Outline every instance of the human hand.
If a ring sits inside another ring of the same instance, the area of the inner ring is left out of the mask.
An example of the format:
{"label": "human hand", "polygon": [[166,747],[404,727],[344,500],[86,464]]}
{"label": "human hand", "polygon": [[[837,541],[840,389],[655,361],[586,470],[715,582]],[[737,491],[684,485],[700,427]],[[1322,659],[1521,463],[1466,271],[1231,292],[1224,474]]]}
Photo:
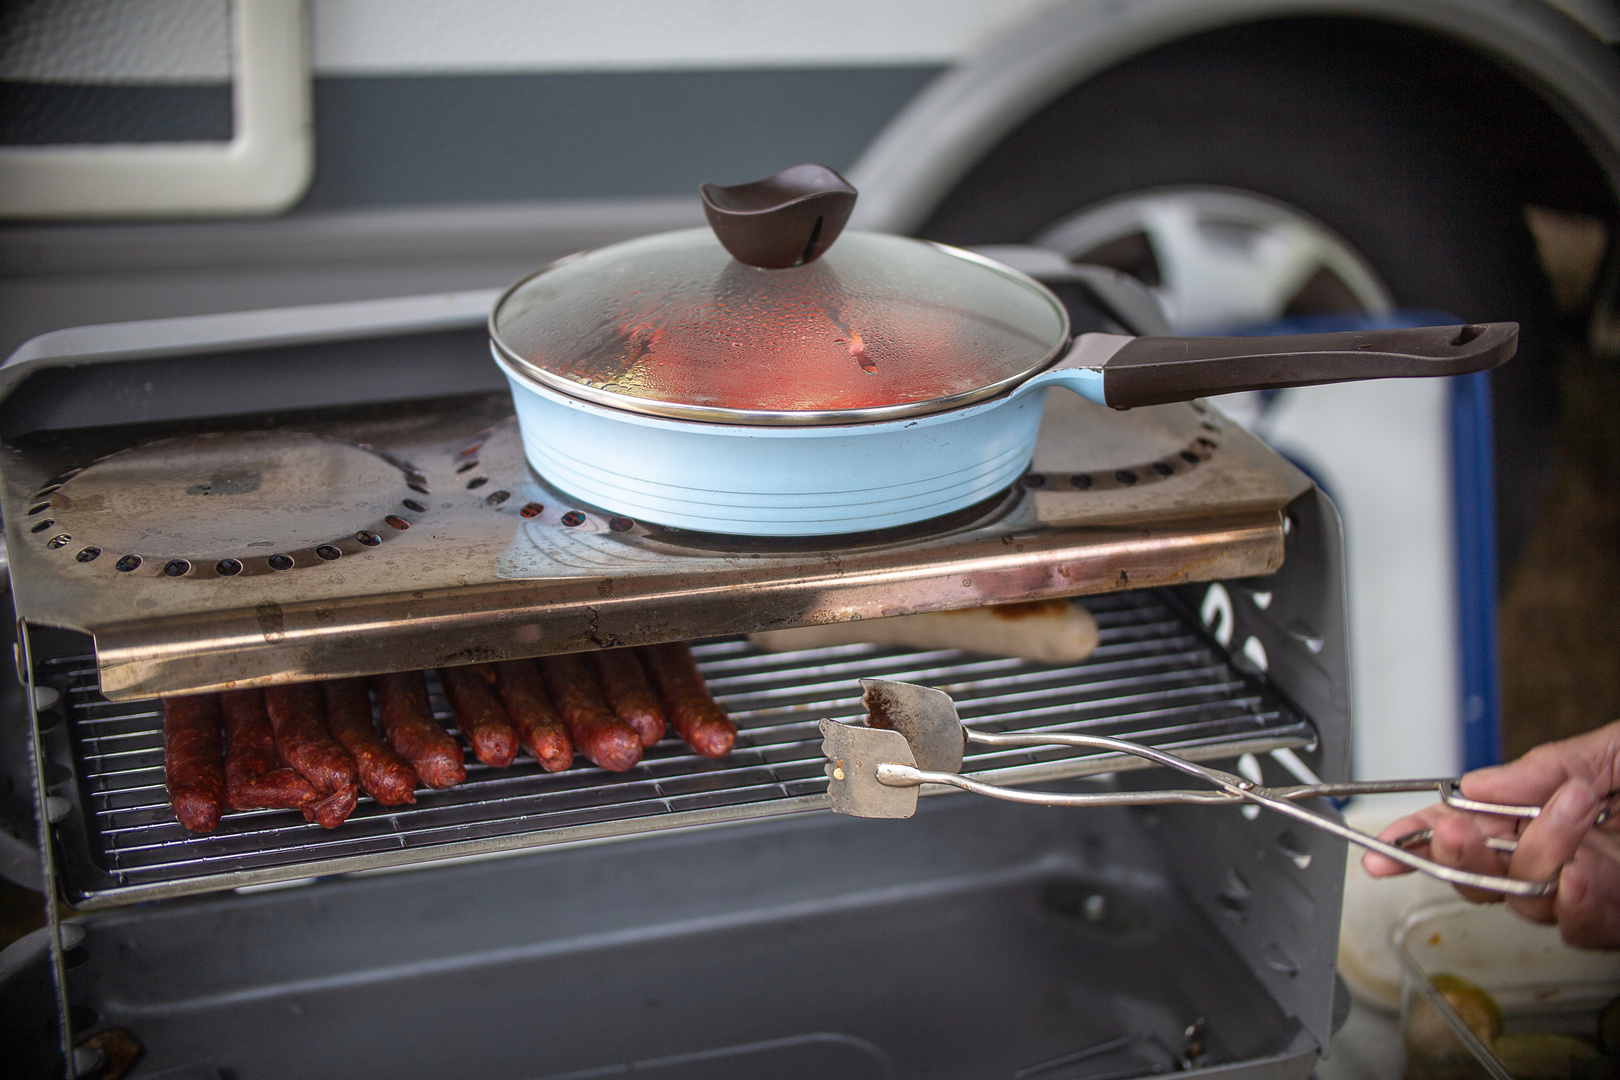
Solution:
{"label": "human hand", "polygon": [[[1433,829],[1429,856],[1445,865],[1487,874],[1506,874],[1524,881],[1546,881],[1557,875],[1558,891],[1546,897],[1508,897],[1507,904],[1520,915],[1537,922],[1557,922],[1565,942],[1587,948],[1620,948],[1620,828],[1620,816],[1597,829],[1592,824],[1613,793],[1620,791],[1620,720],[1585,735],[1539,746],[1511,764],[1473,771],[1462,778],[1461,791],[1468,798],[1495,803],[1543,806],[1540,816],[1529,820],[1459,811],[1439,803],[1393,823],[1379,835],[1387,842],[1421,829]],[[1374,878],[1408,872],[1408,868],[1374,851],[1363,855],[1363,867]],[[1516,837],[1518,847],[1510,856],[1485,846],[1487,837]],[[1459,893],[1476,902],[1502,901],[1498,895],[1459,886]]]}

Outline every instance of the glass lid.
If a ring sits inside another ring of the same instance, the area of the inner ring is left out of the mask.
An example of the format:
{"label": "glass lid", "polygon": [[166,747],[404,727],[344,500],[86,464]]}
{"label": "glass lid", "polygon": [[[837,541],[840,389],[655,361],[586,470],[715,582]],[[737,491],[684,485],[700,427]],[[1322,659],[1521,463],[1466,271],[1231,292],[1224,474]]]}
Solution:
{"label": "glass lid", "polygon": [[997,394],[1047,366],[1068,341],[1068,319],[1060,302],[1040,284],[1002,265],[965,251],[894,235],[840,231],[856,195],[836,174],[817,166],[801,166],[765,181],[734,188],[702,188],[711,227],[639,238],[559,262],[514,285],[497,303],[490,319],[492,339],[499,353],[518,374],[577,398],[637,412],[687,419],[762,425],[852,423],[934,412]]}

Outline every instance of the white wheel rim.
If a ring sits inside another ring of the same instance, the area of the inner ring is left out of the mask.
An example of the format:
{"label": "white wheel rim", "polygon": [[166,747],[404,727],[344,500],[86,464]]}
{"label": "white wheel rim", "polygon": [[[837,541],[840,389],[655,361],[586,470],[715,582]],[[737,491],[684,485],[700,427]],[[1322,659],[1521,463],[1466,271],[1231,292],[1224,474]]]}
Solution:
{"label": "white wheel rim", "polygon": [[1152,288],[1163,305],[1172,330],[1178,334],[1220,333],[1279,320],[1309,281],[1323,270],[1334,276],[1365,314],[1385,314],[1394,308],[1390,294],[1372,268],[1352,247],[1325,225],[1296,208],[1250,192],[1212,187],[1165,187],[1111,199],[1075,213],[1040,233],[1033,241],[1077,261],[1106,245],[1138,234],[1146,236],[1160,270],[1161,282]]}

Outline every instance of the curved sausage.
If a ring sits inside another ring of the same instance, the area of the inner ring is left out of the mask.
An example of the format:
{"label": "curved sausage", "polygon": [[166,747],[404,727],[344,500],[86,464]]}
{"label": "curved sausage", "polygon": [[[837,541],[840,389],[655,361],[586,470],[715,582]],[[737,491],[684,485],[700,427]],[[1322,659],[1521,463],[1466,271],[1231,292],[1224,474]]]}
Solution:
{"label": "curved sausage", "polygon": [[331,734],[355,760],[360,788],[381,804],[391,806],[415,803],[416,775],[405,761],[384,743],[373,724],[370,698],[364,682],[359,679],[341,679],[322,683],[327,727]]}
{"label": "curved sausage", "polygon": [[422,783],[430,788],[441,789],[456,786],[465,780],[464,758],[461,746],[435,719],[422,672],[412,671],[375,676],[373,685],[377,693],[382,731],[390,747],[410,765]]}
{"label": "curved sausage", "polygon": [[707,758],[721,758],[732,750],[736,739],[736,727],[724,710],[713,698],[688,646],[682,642],[639,647],[638,651],[653,682],[657,686],[670,724],[694,752]]}
{"label": "curved sausage", "polygon": [[651,748],[663,738],[666,730],[666,720],[656,692],[650,684],[642,664],[633,649],[613,649],[593,652],[588,654],[608,703],[617,717],[631,726],[637,733],[644,748]]}
{"label": "curved sausage", "polygon": [[262,690],[227,691],[219,696],[226,743],[225,768],[227,805],[234,810],[259,809],[305,809],[308,820],[315,820],[309,808],[320,798],[307,780],[293,768],[281,766],[277,759],[273,729],[265,708]]}
{"label": "curved sausage", "polygon": [[210,832],[215,829],[225,808],[226,781],[222,755],[222,736],[219,703],[215,694],[163,699],[164,768],[166,788],[176,817],[185,828],[195,832]]}
{"label": "curved sausage", "polygon": [[544,681],[557,708],[566,723],[577,751],[602,769],[621,773],[635,766],[642,757],[641,739],[635,730],[617,718],[609,708],[592,672],[579,654],[542,657],[539,662]]}
{"label": "curved sausage", "polygon": [[274,729],[278,756],[302,773],[322,798],[308,809],[323,827],[334,828],[352,812],[359,798],[355,763],[329,733],[324,722],[322,693],[311,683],[270,687],[265,690],[265,706]]}
{"label": "curved sausage", "polygon": [[464,667],[438,669],[438,675],[458,725],[480,761],[492,767],[508,767],[514,762],[518,749],[518,737],[493,686],[493,676]]}
{"label": "curved sausage", "polygon": [[538,667],[533,660],[503,661],[494,665],[497,688],[521,742],[548,772],[561,772],[571,765],[574,755],[573,742],[566,725],[549,698]]}

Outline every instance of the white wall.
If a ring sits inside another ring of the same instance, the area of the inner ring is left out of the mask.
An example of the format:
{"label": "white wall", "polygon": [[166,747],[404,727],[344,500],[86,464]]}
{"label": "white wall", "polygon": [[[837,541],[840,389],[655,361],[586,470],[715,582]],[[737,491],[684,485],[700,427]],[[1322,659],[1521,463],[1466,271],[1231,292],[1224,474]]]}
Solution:
{"label": "white wall", "polygon": [[1353,776],[1368,779],[1458,775],[1462,764],[1449,430],[1449,384],[1441,379],[1395,379],[1287,391],[1268,418],[1267,437],[1282,450],[1296,454],[1317,471],[1336,500],[1345,523],[1354,720],[1352,758]]}

